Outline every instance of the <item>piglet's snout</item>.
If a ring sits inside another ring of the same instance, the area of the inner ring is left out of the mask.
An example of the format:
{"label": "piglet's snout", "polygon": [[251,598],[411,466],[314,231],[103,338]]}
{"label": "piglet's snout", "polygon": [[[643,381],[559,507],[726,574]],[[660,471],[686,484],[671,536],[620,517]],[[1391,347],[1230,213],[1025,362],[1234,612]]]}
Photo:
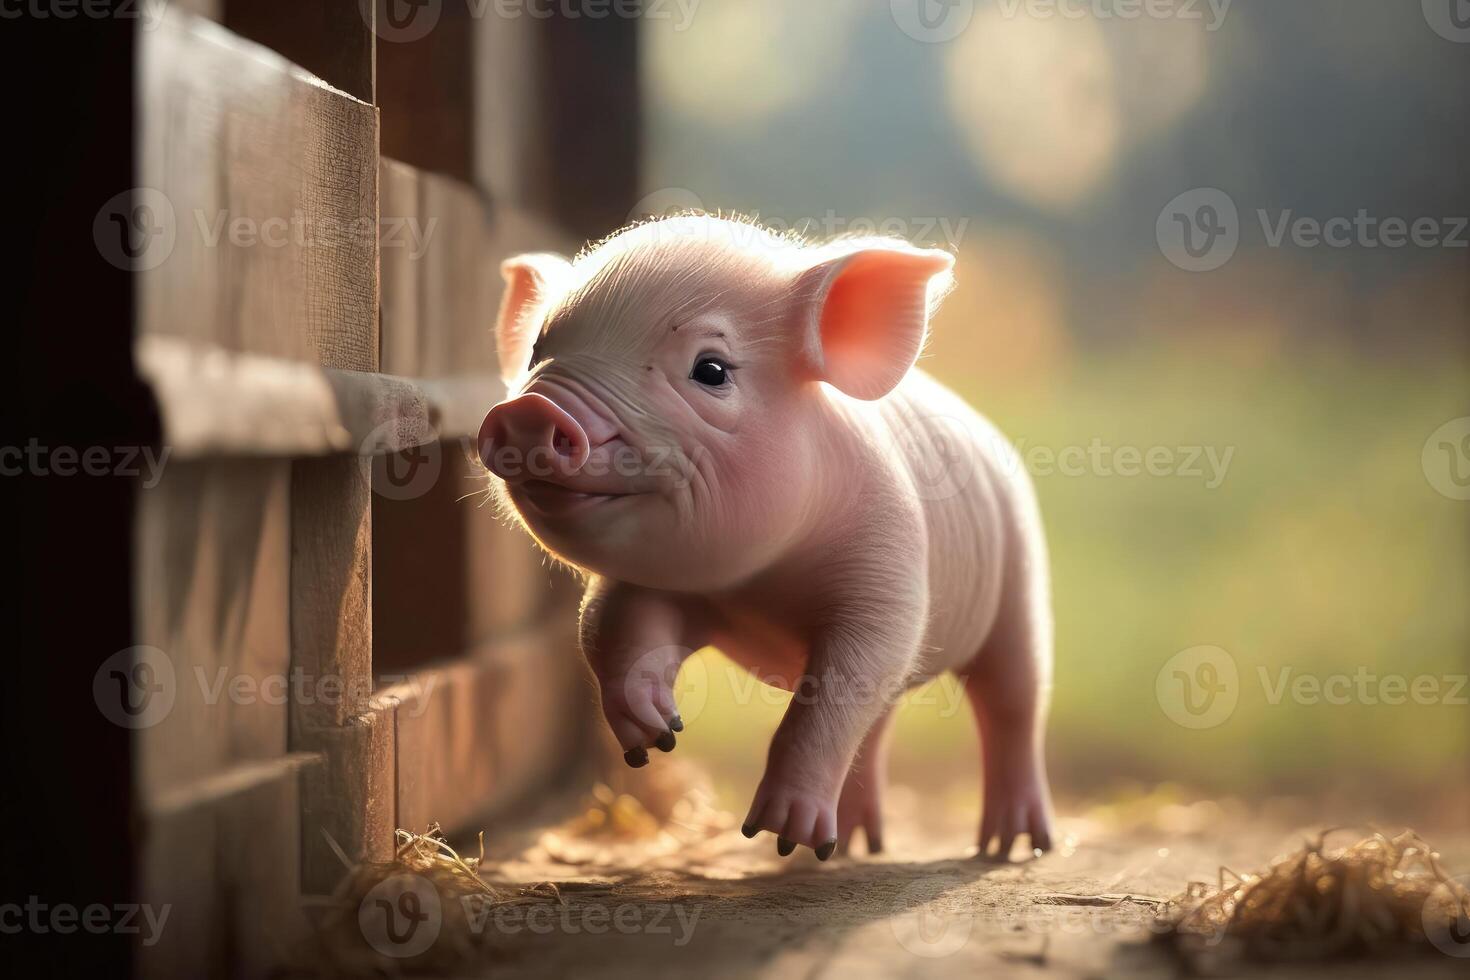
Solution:
{"label": "piglet's snout", "polygon": [[589,441],[583,427],[568,413],[542,394],[528,393],[494,406],[483,420],[479,435],[480,458],[488,470],[508,482],[569,477],[580,470],[588,459]]}

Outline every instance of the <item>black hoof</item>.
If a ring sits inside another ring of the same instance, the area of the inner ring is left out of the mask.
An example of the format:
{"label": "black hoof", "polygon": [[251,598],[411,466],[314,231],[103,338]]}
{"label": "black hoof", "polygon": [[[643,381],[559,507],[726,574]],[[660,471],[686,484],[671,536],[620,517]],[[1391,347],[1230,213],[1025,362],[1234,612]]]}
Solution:
{"label": "black hoof", "polygon": [[815,849],[816,858],[820,861],[826,861],[834,853],[837,843],[834,837]]}
{"label": "black hoof", "polygon": [[778,845],[777,847],[778,855],[784,857],[790,855],[794,850],[796,846],[795,842],[782,838],[778,838]]}
{"label": "black hoof", "polygon": [[646,748],[641,747],[628,750],[624,755],[625,761],[627,765],[633,768],[640,768],[648,764],[649,760],[648,754]]}
{"label": "black hoof", "polygon": [[655,743],[656,747],[660,750],[667,753],[673,751],[676,746],[676,737],[672,731],[667,731],[660,734]]}
{"label": "black hoof", "polygon": [[677,713],[669,720],[669,728],[674,732],[682,732],[684,728],[684,725],[681,718]]}

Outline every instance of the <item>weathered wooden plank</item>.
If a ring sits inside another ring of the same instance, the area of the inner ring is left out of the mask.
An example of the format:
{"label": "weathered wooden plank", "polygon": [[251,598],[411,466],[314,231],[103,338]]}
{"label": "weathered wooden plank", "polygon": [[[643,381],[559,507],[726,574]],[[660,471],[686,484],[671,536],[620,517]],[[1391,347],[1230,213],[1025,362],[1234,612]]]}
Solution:
{"label": "weathered wooden plank", "polygon": [[300,778],[321,762],[314,756],[292,756],[243,766],[173,792],[141,820],[142,885],[141,898],[154,917],[140,916],[140,926],[156,920],[162,927],[136,944],[139,972],[145,976],[219,976],[264,977],[274,973],[305,934],[306,922],[301,904],[299,834]]}
{"label": "weathered wooden plank", "polygon": [[381,371],[402,376],[421,376],[423,360],[418,351],[419,316],[421,275],[419,267],[422,251],[414,246],[408,232],[417,229],[420,237],[427,235],[429,248],[433,243],[433,229],[423,231],[422,208],[419,197],[420,170],[385,157],[380,162],[380,195]]}
{"label": "weathered wooden plank", "polygon": [[568,238],[523,212],[504,207],[489,212],[481,195],[455,180],[385,160],[382,171],[384,192],[383,283],[383,362],[385,370],[427,378],[420,385],[445,412],[438,424],[447,441],[383,461],[375,469],[374,528],[380,589],[375,592],[378,671],[409,669],[454,655],[503,629],[520,627],[532,617],[547,589],[550,576],[528,540],[501,527],[494,509],[478,493],[486,486],[473,438],[486,411],[504,392],[467,381],[499,372],[492,328],[503,285],[497,266],[506,256],[520,251],[570,248]]}
{"label": "weathered wooden plank", "polygon": [[578,244],[568,235],[522,209],[504,206],[489,207],[483,195],[461,182],[386,159],[382,166],[383,205],[381,249],[383,309],[382,332],[382,371],[398,375],[426,379],[498,373],[492,328],[504,286],[498,267],[505,258],[524,251],[573,251]]}
{"label": "weathered wooden plank", "polygon": [[347,720],[345,724],[305,729],[297,740],[300,748],[321,753],[324,764],[304,774],[302,817],[302,880],[304,890],[311,894],[330,894],[346,872],[337,853],[338,849],[352,862],[382,862],[392,859],[396,821],[396,738],[395,715],[398,705],[396,698],[374,698],[367,712]]}
{"label": "weathered wooden plank", "polygon": [[401,827],[421,833],[435,821],[446,828],[459,828],[480,802],[489,799],[494,785],[494,769],[499,760],[495,747],[483,744],[482,738],[492,720],[493,695],[489,685],[490,673],[478,665],[465,661],[415,674],[409,682],[388,688],[384,692],[401,700],[396,713],[398,763],[397,770],[397,819]]}
{"label": "weathered wooden plank", "polygon": [[553,779],[573,751],[579,727],[573,720],[586,714],[589,699],[583,665],[575,646],[574,610],[569,609],[518,635],[476,648],[453,662],[419,671],[382,693],[400,700],[397,712],[397,814],[399,826],[419,831],[435,821],[451,832],[481,829],[474,821],[520,798],[539,784]]}
{"label": "weathered wooden plank", "polygon": [[435,230],[419,263],[423,277],[421,319],[418,329],[423,360],[422,376],[436,377],[495,368],[494,341],[495,302],[501,287],[500,258],[491,247],[491,224],[483,198],[467,186],[435,175],[423,175],[420,181],[423,227]]}
{"label": "weathered wooden plank", "polygon": [[290,681],[288,606],[290,465],[282,461],[219,460],[204,462],[171,461],[164,458],[160,477],[148,471],[140,478],[135,534],[138,554],[134,592],[138,644],[154,648],[144,675],[127,674],[130,698],[143,710],[129,722],[138,724],[136,754],[144,807],[173,790],[241,762],[279,756],[285,752]]}
{"label": "weathered wooden plank", "polygon": [[355,457],[327,457],[294,461],[291,465],[290,651],[292,668],[314,689],[328,684],[336,694],[293,701],[291,723],[293,734],[309,728],[342,723],[363,711],[372,687],[372,535],[369,461]]}
{"label": "weathered wooden plank", "polygon": [[369,455],[400,450],[447,438],[464,438],[477,432],[487,406],[502,397],[503,385],[497,377],[487,374],[419,382],[395,376],[329,369],[271,357],[235,353],[174,338],[157,336],[140,338],[136,349],[140,372],[152,387],[162,413],[165,444],[172,460],[227,455],[305,456],[341,452]]}
{"label": "weathered wooden plank", "polygon": [[582,748],[583,722],[594,714],[593,688],[576,642],[576,591],[561,590],[556,600],[546,606],[537,625],[512,636],[483,645],[470,653],[471,658],[487,667],[489,679],[491,728],[480,736],[481,751],[493,751],[498,763],[494,788],[473,810],[471,817],[506,807],[556,780]]}
{"label": "weathered wooden plank", "polygon": [[274,53],[201,18],[170,8],[158,28],[140,34],[142,123],[139,136],[142,184],[148,187],[145,248],[140,259],[140,326],[143,333],[185,337],[226,347],[348,369],[376,369],[377,121],[374,107],[329,86]]}

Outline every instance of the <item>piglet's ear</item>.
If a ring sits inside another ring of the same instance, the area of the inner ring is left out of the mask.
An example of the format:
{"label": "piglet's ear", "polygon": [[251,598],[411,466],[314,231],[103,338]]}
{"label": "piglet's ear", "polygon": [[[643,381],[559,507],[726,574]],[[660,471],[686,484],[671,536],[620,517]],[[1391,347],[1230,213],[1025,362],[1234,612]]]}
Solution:
{"label": "piglet's ear", "polygon": [[528,253],[505,260],[500,267],[507,286],[501,301],[496,327],[496,341],[502,378],[508,385],[526,368],[541,325],[539,313],[557,292],[571,267],[565,259],[552,253]]}
{"label": "piglet's ear", "polygon": [[923,346],[930,310],[951,284],[954,258],[947,252],[894,245],[861,249],[821,263],[802,273],[796,286],[804,298],[807,357],[817,376],[852,397],[867,400],[878,399],[893,389],[914,364]]}

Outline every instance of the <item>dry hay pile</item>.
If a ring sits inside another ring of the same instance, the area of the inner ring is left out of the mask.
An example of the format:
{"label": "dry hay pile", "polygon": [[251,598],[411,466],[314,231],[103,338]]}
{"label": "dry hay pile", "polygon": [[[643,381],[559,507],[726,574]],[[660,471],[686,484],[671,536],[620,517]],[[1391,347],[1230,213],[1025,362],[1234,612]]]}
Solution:
{"label": "dry hay pile", "polygon": [[316,941],[303,958],[302,967],[311,974],[352,976],[439,972],[464,964],[494,940],[495,929],[486,925],[491,914],[517,906],[564,904],[558,888],[550,883],[522,886],[492,886],[481,877],[480,868],[484,855],[482,833],[479,858],[467,859],[454,850],[435,824],[424,835],[397,829],[397,847],[393,861],[356,865],[336,889],[317,928]]}
{"label": "dry hay pile", "polygon": [[[474,962],[508,954],[528,910],[559,913],[569,910],[564,892],[577,892],[589,886],[580,882],[516,884],[487,880],[483,872],[484,848],[482,832],[478,858],[460,856],[435,824],[422,835],[399,829],[393,861],[353,866],[338,852],[349,872],[330,898],[316,927],[315,941],[300,960],[302,973],[345,976],[453,973]],[[714,809],[707,794],[693,790],[678,798],[653,799],[653,811],[637,798],[600,784],[584,800],[582,811],[554,830],[545,832],[532,850],[557,864],[595,866],[640,852],[647,856],[665,856],[727,828],[731,818]]]}
{"label": "dry hay pile", "polygon": [[1198,881],[1162,909],[1159,937],[1198,969],[1213,960],[1240,957],[1260,961],[1297,961],[1373,955],[1402,955],[1409,952],[1463,947],[1470,939],[1470,893],[1463,883],[1447,876],[1430,846],[1411,830],[1390,838],[1378,832],[1337,851],[1324,848],[1329,831],[1296,852],[1280,858],[1262,873],[1238,875],[1222,867],[1217,888]]}

